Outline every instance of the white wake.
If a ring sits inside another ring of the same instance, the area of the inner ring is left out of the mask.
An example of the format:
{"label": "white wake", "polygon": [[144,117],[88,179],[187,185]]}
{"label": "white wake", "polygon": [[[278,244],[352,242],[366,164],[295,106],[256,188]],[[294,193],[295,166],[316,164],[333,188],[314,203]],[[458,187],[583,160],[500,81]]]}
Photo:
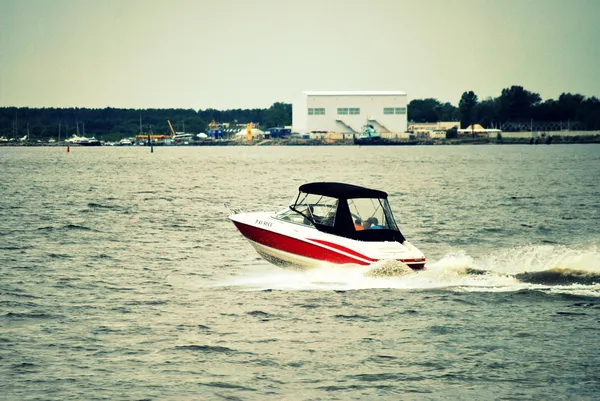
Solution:
{"label": "white wake", "polygon": [[515,291],[526,289],[591,296],[600,296],[600,252],[594,248],[583,250],[578,250],[560,246],[536,246],[532,245],[509,249],[503,249],[493,252],[486,257],[474,258],[462,251],[446,255],[438,261],[429,262],[422,271],[414,271],[407,266],[393,261],[383,262],[370,266],[346,265],[324,265],[318,268],[302,271],[288,270],[268,265],[261,265],[246,271],[242,274],[211,284],[218,286],[234,287],[250,290],[347,290],[392,288],[410,290],[447,288],[463,292],[486,291],[490,292]]}

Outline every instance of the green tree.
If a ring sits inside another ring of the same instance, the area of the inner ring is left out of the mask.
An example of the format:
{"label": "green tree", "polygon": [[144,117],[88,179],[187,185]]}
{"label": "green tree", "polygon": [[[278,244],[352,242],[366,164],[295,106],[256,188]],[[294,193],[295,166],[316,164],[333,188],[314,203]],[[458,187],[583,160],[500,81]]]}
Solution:
{"label": "green tree", "polygon": [[558,102],[553,99],[547,99],[547,100],[535,106],[532,111],[532,118],[538,121],[551,121],[560,120],[559,112],[558,107]]}
{"label": "green tree", "polygon": [[[407,109],[407,113],[409,120],[418,123],[431,122],[436,122],[445,120],[446,114],[444,114],[448,109],[448,107],[437,100],[433,98],[428,98],[424,99],[416,99],[409,102]],[[450,109],[450,114],[453,112]]]}
{"label": "green tree", "polygon": [[581,107],[582,121],[588,130],[600,130],[600,100],[595,97],[591,97],[584,101]]}
{"label": "green tree", "polygon": [[473,91],[463,92],[458,106],[460,119],[462,128],[466,128],[470,125],[475,123],[475,109],[478,104],[478,97]]}
{"label": "green tree", "polygon": [[585,100],[585,96],[578,94],[562,93],[559,97],[557,104],[557,113],[560,120],[577,120],[581,119],[582,115],[582,106]]}
{"label": "green tree", "polygon": [[512,86],[502,90],[499,100],[500,104],[500,116],[503,121],[517,121],[528,120],[533,117],[533,109],[541,102],[541,98],[539,94],[525,90],[522,86]]}
{"label": "green tree", "polygon": [[450,103],[447,102],[440,105],[437,109],[439,121],[455,121],[459,119],[458,108]]}
{"label": "green tree", "polygon": [[280,126],[282,127],[291,125],[292,121],[292,105],[280,102],[275,102],[270,108],[265,111],[264,116],[264,122],[265,128]]}
{"label": "green tree", "polygon": [[447,130],[446,131],[446,138],[448,139],[457,138],[458,134],[458,130],[457,127],[453,127]]}
{"label": "green tree", "polygon": [[474,112],[475,117],[474,122],[478,123],[487,128],[491,128],[494,126],[499,126],[500,124],[499,110],[500,108],[499,102],[497,98],[488,97],[488,98],[482,101],[476,105]]}

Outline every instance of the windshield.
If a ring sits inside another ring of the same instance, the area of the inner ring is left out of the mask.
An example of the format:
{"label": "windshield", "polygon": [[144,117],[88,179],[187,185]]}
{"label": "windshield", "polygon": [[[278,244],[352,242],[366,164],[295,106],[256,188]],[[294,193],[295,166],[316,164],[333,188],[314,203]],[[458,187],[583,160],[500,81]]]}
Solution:
{"label": "windshield", "polygon": [[276,217],[283,220],[290,221],[300,224],[313,226],[313,222],[324,225],[333,227],[335,225],[338,203],[337,199],[319,195],[305,194],[304,198],[298,198],[295,203],[289,210],[285,210],[277,214]]}
{"label": "windshield", "polygon": [[320,231],[361,241],[397,241],[401,243],[406,241],[395,222],[388,202],[386,198],[363,198],[339,199],[321,195],[307,194],[300,191],[295,201],[289,209],[280,212],[274,216],[278,219],[314,228]]}
{"label": "windshield", "polygon": [[358,231],[373,229],[383,229],[398,230],[397,226],[393,218],[387,199],[369,198],[360,198],[358,199],[348,199],[348,205],[354,222],[355,230]]}

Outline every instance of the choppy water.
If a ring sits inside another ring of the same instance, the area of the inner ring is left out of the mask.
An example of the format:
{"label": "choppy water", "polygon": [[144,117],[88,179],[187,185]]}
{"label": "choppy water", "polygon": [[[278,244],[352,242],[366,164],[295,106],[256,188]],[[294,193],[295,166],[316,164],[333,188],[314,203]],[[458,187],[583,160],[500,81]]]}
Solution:
{"label": "choppy water", "polygon": [[[147,148],[72,148],[70,154],[59,148],[0,148],[0,398],[15,400],[117,399],[124,400],[203,399],[259,400],[440,399],[597,399],[600,389],[600,149],[597,145],[544,146],[360,147],[290,147],[156,148],[152,155]],[[248,210],[276,210],[289,204],[301,183],[320,180],[348,182],[386,190],[403,233],[428,256],[427,270],[396,277],[369,277],[361,267],[323,268],[305,272],[285,271],[261,260],[228,220],[224,202]]]}

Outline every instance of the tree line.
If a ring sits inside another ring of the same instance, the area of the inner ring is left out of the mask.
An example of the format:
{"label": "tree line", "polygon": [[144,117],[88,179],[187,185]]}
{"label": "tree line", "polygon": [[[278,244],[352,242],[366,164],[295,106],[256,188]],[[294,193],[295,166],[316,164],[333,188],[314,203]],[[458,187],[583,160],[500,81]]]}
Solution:
{"label": "tree line", "polygon": [[[198,110],[188,109],[126,109],[109,107],[102,109],[78,108],[52,108],[0,107],[0,137],[16,138],[28,135],[30,139],[66,138],[78,133],[106,140],[114,140],[138,134],[140,130],[145,133],[169,134],[168,120],[172,121],[175,131],[193,133],[207,132],[210,122],[237,124],[257,123],[263,128],[292,125],[292,104],[277,102],[267,109]],[[543,126],[547,129],[600,130],[600,99],[577,94],[563,93],[556,99],[542,100],[539,94],[527,90],[519,86],[502,89],[500,96],[480,100],[473,91],[464,91],[456,107],[449,102],[443,103],[434,98],[416,99],[409,102],[407,111],[409,121],[418,123],[444,121],[459,121],[462,129],[476,122],[487,128],[498,128],[504,131],[528,130],[534,123]]]}
{"label": "tree line", "polygon": [[480,101],[477,95],[472,91],[464,91],[456,107],[449,103],[442,103],[433,98],[413,100],[409,103],[407,112],[409,120],[418,123],[444,121],[460,121],[462,129],[476,123],[488,128],[498,128],[504,131],[515,131],[535,125],[549,127],[546,129],[596,130],[600,129],[600,100],[595,97],[587,98],[581,94],[562,93],[557,100],[553,99],[542,100],[539,94],[527,90],[520,86],[513,86],[501,90],[500,97],[489,97]]}
{"label": "tree line", "polygon": [[237,124],[257,123],[264,128],[292,125],[292,104],[277,102],[267,109],[239,109],[223,110],[209,109],[196,111],[192,109],[127,109],[107,107],[103,109],[83,108],[52,108],[4,107],[0,108],[0,135],[9,138],[18,138],[28,135],[30,139],[65,139],[76,134],[90,136],[105,140],[114,140],[135,135],[139,133],[170,134],[170,129],[167,120],[171,121],[175,131],[193,133],[207,132],[210,122]]}

